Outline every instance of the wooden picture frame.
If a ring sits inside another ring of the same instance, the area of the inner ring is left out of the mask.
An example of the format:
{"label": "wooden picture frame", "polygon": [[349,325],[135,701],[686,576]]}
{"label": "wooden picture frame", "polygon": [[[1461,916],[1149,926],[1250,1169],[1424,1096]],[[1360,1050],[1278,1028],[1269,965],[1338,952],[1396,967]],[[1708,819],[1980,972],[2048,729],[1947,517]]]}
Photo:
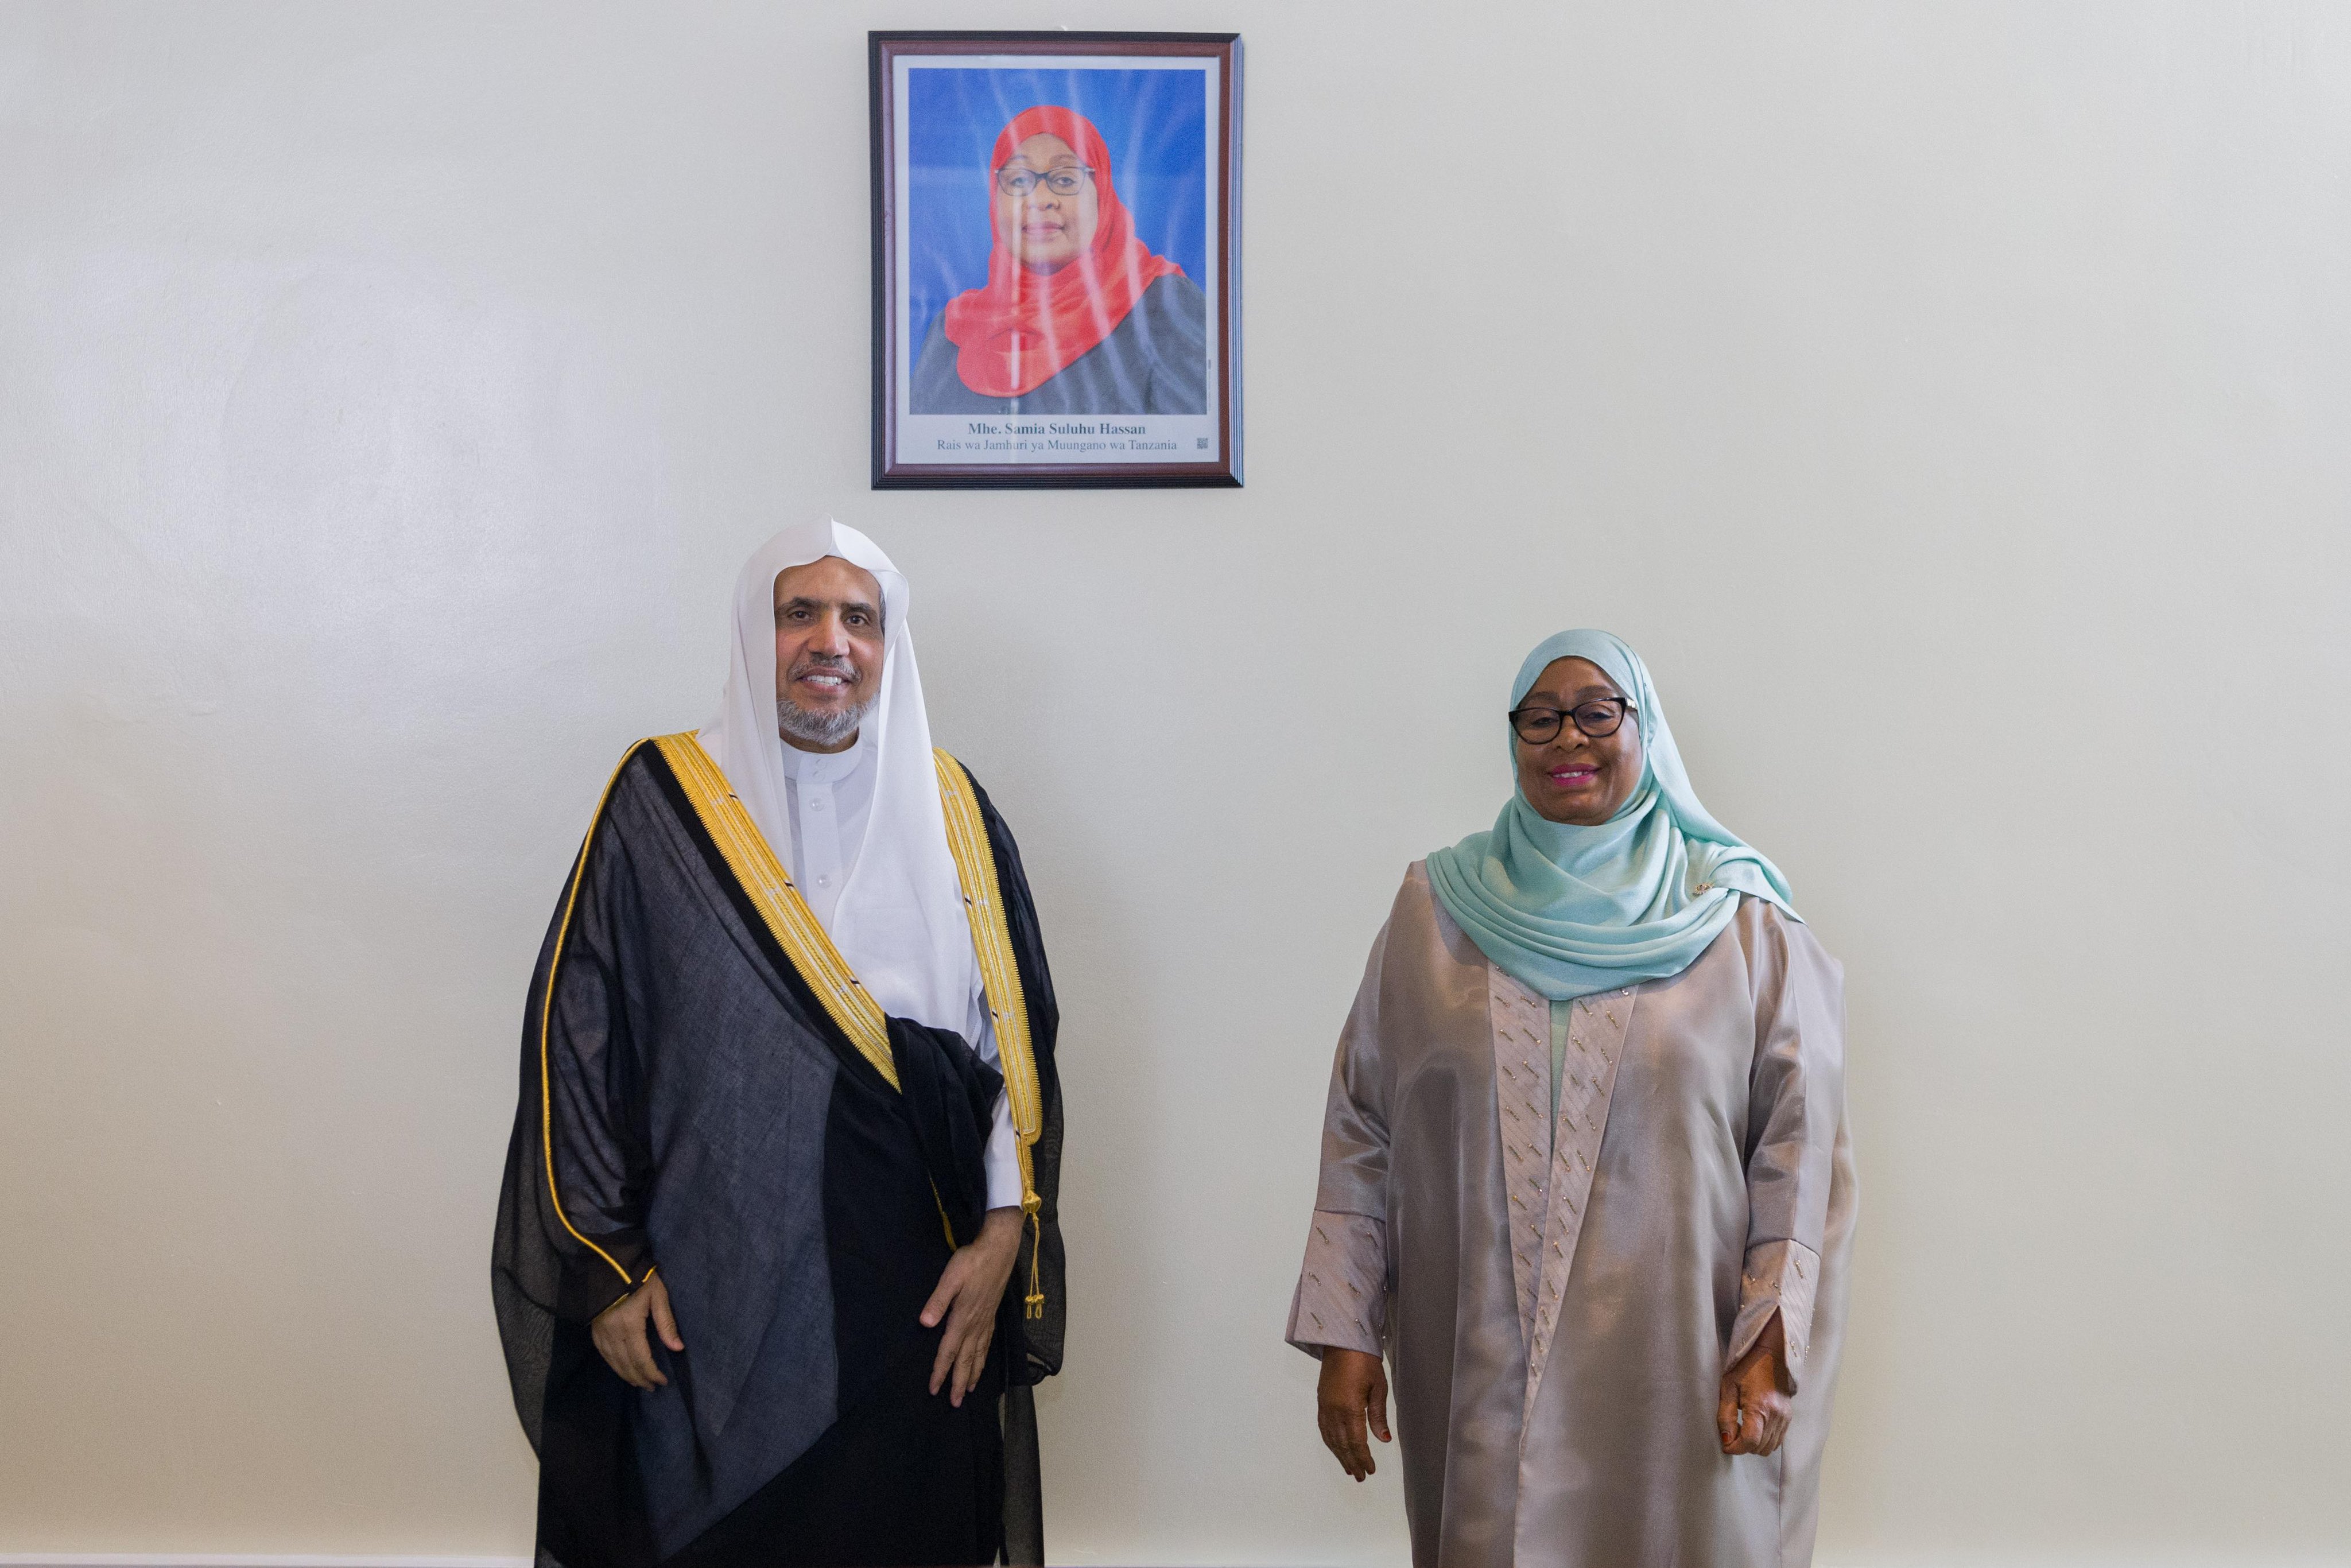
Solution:
{"label": "wooden picture frame", "polygon": [[869,35],[872,201],[872,483],[875,487],[1237,486],[1241,483],[1239,37],[1236,34],[1058,32],[876,32]]}

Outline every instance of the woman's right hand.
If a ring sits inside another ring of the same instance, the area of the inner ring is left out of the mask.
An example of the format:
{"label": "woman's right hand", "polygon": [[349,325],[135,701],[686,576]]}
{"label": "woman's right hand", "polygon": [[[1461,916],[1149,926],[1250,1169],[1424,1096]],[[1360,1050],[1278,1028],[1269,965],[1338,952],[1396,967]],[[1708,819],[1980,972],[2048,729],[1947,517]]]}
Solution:
{"label": "woman's right hand", "polygon": [[1376,1471],[1365,1429],[1384,1443],[1393,1441],[1386,1416],[1387,1385],[1381,1356],[1359,1351],[1327,1347],[1323,1349],[1318,1391],[1318,1420],[1322,1438],[1348,1474],[1359,1482]]}

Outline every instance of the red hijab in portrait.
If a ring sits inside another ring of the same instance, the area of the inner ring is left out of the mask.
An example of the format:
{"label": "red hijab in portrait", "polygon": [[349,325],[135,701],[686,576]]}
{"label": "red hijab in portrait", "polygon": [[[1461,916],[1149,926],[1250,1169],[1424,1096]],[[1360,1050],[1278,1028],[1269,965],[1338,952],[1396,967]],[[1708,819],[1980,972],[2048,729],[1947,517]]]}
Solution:
{"label": "red hijab in portrait", "polygon": [[[1092,122],[1065,107],[1040,106],[1024,110],[1010,121],[997,140],[988,170],[989,224],[994,239],[987,286],[964,292],[946,306],[945,335],[958,347],[958,376],[970,390],[991,398],[1024,396],[1102,340],[1122,322],[1153,281],[1182,271],[1177,263],[1152,253],[1134,235],[1132,218],[1116,195],[1106,145]],[[1017,262],[997,228],[995,177],[1026,140],[1040,134],[1052,134],[1068,145],[1092,172],[1098,201],[1098,225],[1090,249],[1053,273],[1040,276]]]}

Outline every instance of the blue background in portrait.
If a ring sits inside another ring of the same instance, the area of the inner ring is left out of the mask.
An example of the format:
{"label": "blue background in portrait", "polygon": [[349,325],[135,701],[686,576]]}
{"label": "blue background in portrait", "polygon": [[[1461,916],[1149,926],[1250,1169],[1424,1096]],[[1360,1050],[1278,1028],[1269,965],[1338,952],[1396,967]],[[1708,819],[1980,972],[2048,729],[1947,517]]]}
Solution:
{"label": "blue background in portrait", "polygon": [[992,245],[987,172],[996,140],[1014,114],[1048,103],[1071,109],[1094,123],[1110,153],[1113,183],[1144,246],[1181,265],[1187,277],[1204,286],[1207,239],[1206,212],[1207,73],[1191,69],[920,68],[907,71],[908,189],[899,194],[907,208],[910,356],[918,355],[933,320],[956,294],[986,285]]}

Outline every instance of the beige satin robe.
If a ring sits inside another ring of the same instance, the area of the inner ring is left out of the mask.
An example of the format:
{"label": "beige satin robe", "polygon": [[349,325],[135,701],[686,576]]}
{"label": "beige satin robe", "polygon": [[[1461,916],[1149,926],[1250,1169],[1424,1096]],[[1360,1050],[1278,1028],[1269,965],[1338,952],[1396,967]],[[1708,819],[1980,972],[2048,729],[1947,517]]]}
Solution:
{"label": "beige satin robe", "polygon": [[[1756,898],[1683,974],[1576,1001],[1552,1126],[1550,1004],[1488,961],[1447,915],[1416,862],[1376,943],[1339,1047],[1326,1113],[1319,1196],[1287,1337],[1313,1354],[1331,1345],[1388,1354],[1414,1560],[1418,1568],[1740,1568],[1808,1564],[1841,1332],[1856,1188],[1844,1113],[1842,971],[1802,924]],[[1724,1456],[1715,1423],[1720,1373],[1753,1343],[1779,1312],[1798,1385],[1788,1437],[1775,1456]]]}

